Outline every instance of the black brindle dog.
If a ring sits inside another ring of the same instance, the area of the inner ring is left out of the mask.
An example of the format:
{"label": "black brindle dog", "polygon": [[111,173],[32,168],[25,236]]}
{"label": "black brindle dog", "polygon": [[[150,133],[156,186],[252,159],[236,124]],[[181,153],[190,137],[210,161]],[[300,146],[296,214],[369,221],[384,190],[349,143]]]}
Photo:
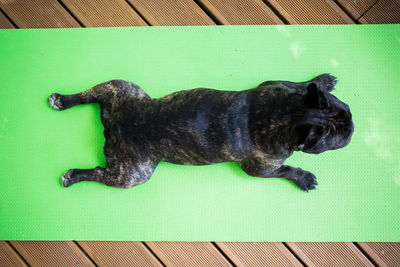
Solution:
{"label": "black brindle dog", "polygon": [[295,150],[316,154],[329,150],[345,147],[350,141],[354,128],[349,107],[330,93],[337,82],[334,76],[323,74],[308,82],[268,81],[260,84],[257,88],[243,91],[223,91],[201,88],[173,93],[161,98],[153,99],[136,84],[120,80],[113,80],[96,86],[90,90],[72,95],[53,94],[49,99],[50,106],[58,110],[63,110],[79,104],[99,103],[101,108],[101,119],[105,129],[104,134],[106,139],[104,150],[107,163],[107,168],[97,167],[93,169],[72,169],[66,172],[62,178],[62,183],[66,187],[81,181],[98,181],[110,186],[127,188],[147,182],[160,160],[178,164],[204,165],[225,162],[238,162],[243,170],[251,176],[264,177],[282,177],[292,181],[304,190],[314,189],[317,184],[315,176],[310,172],[282,164]]}

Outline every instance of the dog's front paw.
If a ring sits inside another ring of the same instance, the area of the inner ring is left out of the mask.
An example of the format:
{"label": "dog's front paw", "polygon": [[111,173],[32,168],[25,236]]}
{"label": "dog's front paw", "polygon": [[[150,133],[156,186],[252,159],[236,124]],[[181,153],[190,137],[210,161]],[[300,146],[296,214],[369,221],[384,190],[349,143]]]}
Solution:
{"label": "dog's front paw", "polygon": [[337,82],[337,78],[335,76],[328,74],[322,74],[312,80],[317,84],[320,89],[325,90],[329,92],[333,90],[334,90],[334,86],[335,86]]}
{"label": "dog's front paw", "polygon": [[316,180],[316,176],[310,172],[306,171],[305,171],[300,175],[295,177],[293,180],[296,184],[298,186],[303,190],[306,191],[310,190],[315,189],[317,184],[318,184]]}
{"label": "dog's front paw", "polygon": [[51,107],[52,106],[54,109],[59,110],[64,110],[65,108],[61,98],[61,95],[56,93],[53,93],[49,98],[48,100]]}

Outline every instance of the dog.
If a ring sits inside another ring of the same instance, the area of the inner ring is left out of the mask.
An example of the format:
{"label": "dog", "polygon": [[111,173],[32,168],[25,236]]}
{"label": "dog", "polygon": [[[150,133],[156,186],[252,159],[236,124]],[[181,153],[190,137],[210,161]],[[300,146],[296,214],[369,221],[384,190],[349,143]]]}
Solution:
{"label": "dog", "polygon": [[164,161],[177,164],[204,165],[226,162],[238,162],[243,170],[250,176],[263,177],[282,177],[292,181],[304,191],[315,189],[317,184],[315,175],[310,172],[282,164],[295,151],[317,154],[325,151],[344,147],[350,142],[354,127],[349,107],[330,93],[338,81],[333,75],[323,74],[307,82],[271,81],[263,82],[257,88],[241,91],[230,91],[201,88],[179,91],[157,99],[152,98],[136,84],[121,80],[114,80],[100,84],[87,91],[71,95],[52,94],[49,98],[49,103],[55,110],[63,110],[80,104],[99,103],[101,108],[101,120],[104,126],[106,168],[97,167],[93,169],[70,169],[62,176],[62,184],[66,187],[81,181],[97,181],[113,187],[130,188],[148,181],[159,162]]}

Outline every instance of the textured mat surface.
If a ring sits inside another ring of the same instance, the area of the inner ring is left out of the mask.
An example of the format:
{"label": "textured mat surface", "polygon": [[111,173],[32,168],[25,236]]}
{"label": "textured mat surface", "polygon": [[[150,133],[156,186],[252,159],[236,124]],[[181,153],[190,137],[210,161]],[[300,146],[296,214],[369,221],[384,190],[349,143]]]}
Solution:
{"label": "textured mat surface", "polygon": [[[372,25],[368,26],[241,26],[26,30],[0,30],[0,189],[0,240],[101,240],[272,241],[400,241],[399,221],[400,191],[399,91],[400,25]],[[286,163],[314,172],[320,185],[317,190],[305,193],[288,181],[280,179],[265,179],[249,177],[234,163],[197,167],[161,163],[148,183],[127,190],[112,188],[97,183],[83,182],[66,189],[61,186],[60,177],[68,168],[91,168],[105,164],[102,148],[104,141],[97,105],[78,106],[62,112],[53,111],[47,104],[47,98],[52,92],[73,93],[88,89],[98,83],[116,78],[130,80],[140,85],[154,98],[174,91],[197,87],[240,90],[251,88],[266,80],[281,80],[304,81],[326,72],[336,75],[340,81],[334,94],[351,107],[356,128],[352,143],[344,149],[317,155],[295,153]]]}

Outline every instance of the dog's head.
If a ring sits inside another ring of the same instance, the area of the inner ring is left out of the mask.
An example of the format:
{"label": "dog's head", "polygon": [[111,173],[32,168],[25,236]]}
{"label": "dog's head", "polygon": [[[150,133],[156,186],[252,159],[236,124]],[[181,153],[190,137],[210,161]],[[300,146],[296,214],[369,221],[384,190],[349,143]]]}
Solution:
{"label": "dog's head", "polygon": [[304,98],[304,103],[306,107],[306,112],[304,118],[296,127],[296,139],[297,150],[300,150],[304,152],[317,154],[329,150],[341,148],[345,146],[350,142],[354,129],[352,118],[349,107],[334,96],[325,90],[318,88],[315,83],[311,83],[307,88],[307,92]]}

